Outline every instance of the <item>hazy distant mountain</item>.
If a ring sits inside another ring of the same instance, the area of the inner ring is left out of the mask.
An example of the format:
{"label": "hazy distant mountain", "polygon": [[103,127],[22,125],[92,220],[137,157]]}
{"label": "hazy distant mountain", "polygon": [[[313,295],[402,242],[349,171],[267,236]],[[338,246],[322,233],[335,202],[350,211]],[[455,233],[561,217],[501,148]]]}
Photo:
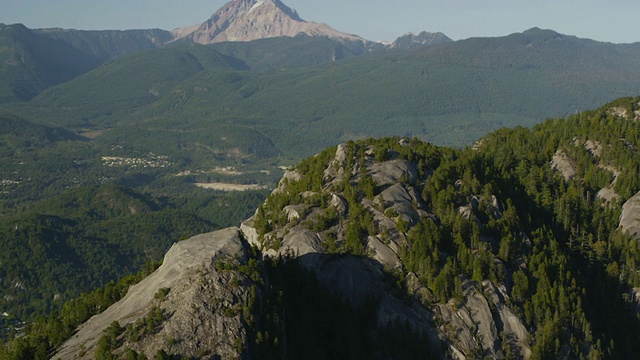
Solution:
{"label": "hazy distant mountain", "polygon": [[68,81],[119,56],[162,46],[174,38],[170,32],[162,30],[88,31],[58,29],[44,29],[32,30],[21,24],[5,25],[0,23],[0,103],[29,100],[46,88]]}
{"label": "hazy distant mountain", "polygon": [[70,80],[78,75],[96,67],[100,63],[94,58],[81,52],[65,42],[53,39],[33,31],[20,24],[8,25],[0,24],[0,103],[29,100],[41,91],[51,86]]}
{"label": "hazy distant mountain", "polygon": [[169,31],[157,29],[139,30],[127,30],[123,31],[115,30],[108,30],[88,31],[53,28],[51,29],[39,29],[34,31],[48,36],[54,39],[64,41],[77,49],[102,61],[107,61],[119,56],[130,53],[159,47],[164,45],[174,39],[173,34]]}
{"label": "hazy distant mountain", "polygon": [[418,46],[432,46],[452,42],[452,40],[444,34],[440,32],[434,33],[423,31],[417,34],[415,33],[408,33],[404,35],[397,38],[390,46],[392,48],[410,48]]}
{"label": "hazy distant mountain", "polygon": [[[489,131],[503,126],[532,125],[544,117],[565,116],[594,103],[603,103],[617,97],[640,92],[640,46],[610,44],[563,35],[549,30],[534,29],[500,38],[475,38],[424,48],[373,52],[341,62],[331,62],[335,46],[326,38],[303,37],[266,39],[245,43],[225,43],[208,46],[187,44],[124,57],[66,84],[47,90],[34,101],[13,109],[26,118],[72,128],[137,126],[143,134],[150,128],[166,139],[156,151],[166,150],[167,141],[176,141],[172,134],[174,126],[203,129],[187,142],[210,142],[209,146],[227,148],[218,133],[222,127],[241,133],[251,130],[256,140],[239,146],[246,153],[265,154],[280,153],[295,157],[313,154],[321,148],[356,137],[399,135],[415,136],[445,145],[467,145]],[[221,55],[232,57],[225,60],[231,67],[210,66],[204,61]],[[194,57],[199,60],[187,69],[179,64]],[[136,144],[135,133],[129,130],[122,134]],[[237,71],[249,69],[278,69],[280,71]],[[266,144],[262,151],[255,146],[258,142]],[[305,66],[322,62],[332,65]]]}
{"label": "hazy distant mountain", "polygon": [[[278,0],[233,0],[214,13],[212,17],[201,25],[193,32],[184,36],[188,39],[201,44],[208,44],[226,41],[249,41],[259,39],[285,36],[290,37],[303,33],[314,36],[325,36],[342,40],[368,42],[368,41],[358,36],[340,32],[325,24],[304,21],[296,12]],[[175,29],[174,34],[183,33],[182,29]]]}

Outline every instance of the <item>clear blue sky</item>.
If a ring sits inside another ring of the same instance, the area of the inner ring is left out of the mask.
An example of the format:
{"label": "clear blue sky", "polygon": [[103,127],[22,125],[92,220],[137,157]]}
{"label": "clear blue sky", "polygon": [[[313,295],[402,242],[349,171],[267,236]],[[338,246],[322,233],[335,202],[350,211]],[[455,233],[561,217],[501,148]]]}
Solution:
{"label": "clear blue sky", "polygon": [[[522,31],[535,26],[555,30],[564,34],[618,43],[640,42],[640,32],[637,24],[640,11],[640,0],[437,0],[282,0],[285,4],[297,10],[301,17],[310,21],[323,22],[343,32],[353,33],[375,41],[392,40],[406,32],[439,31],[456,40],[477,36],[501,36]],[[81,29],[116,29],[155,28],[170,29],[204,22],[227,0],[0,0],[0,23],[22,23],[31,28],[55,27]]]}

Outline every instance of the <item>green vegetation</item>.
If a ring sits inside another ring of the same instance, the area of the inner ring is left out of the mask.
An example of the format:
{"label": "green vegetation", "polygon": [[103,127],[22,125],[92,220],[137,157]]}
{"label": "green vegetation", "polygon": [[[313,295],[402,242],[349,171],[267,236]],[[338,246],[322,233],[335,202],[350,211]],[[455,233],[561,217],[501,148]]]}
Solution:
{"label": "green vegetation", "polygon": [[[401,252],[403,274],[414,273],[431,292],[431,303],[444,303],[452,299],[463,301],[463,281],[470,280],[480,283],[485,280],[505,285],[509,294],[508,305],[515,310],[531,333],[532,359],[546,359],[558,356],[593,358],[621,358],[639,351],[637,339],[640,332],[640,320],[633,309],[636,305],[631,302],[630,289],[640,287],[638,240],[622,233],[618,226],[622,203],[640,190],[640,160],[635,153],[640,137],[637,125],[632,119],[640,108],[640,98],[623,98],[596,110],[573,115],[567,119],[550,120],[531,129],[504,129],[488,135],[473,149],[454,150],[435,147],[413,139],[408,147],[397,138],[346,143],[344,169],[361,169],[365,161],[364,148],[370,148],[374,158],[383,159],[390,153],[415,165],[420,175],[416,185],[421,192],[420,207],[432,215],[417,222],[397,224],[398,229],[406,233],[407,245]],[[366,172],[348,172],[343,182],[328,189],[343,194],[349,206],[348,214],[338,220],[345,232],[343,243],[324,237],[327,250],[362,256],[367,234],[381,231],[371,224],[371,215],[361,204],[364,199],[377,195],[383,190],[368,185]],[[280,192],[269,197],[259,215],[275,228],[284,224],[278,215],[284,206],[299,203],[303,191],[321,191],[322,169],[330,167],[336,149],[330,149],[303,162],[297,169],[302,175],[301,181],[292,181]],[[564,149],[577,164],[577,177],[567,181],[549,165],[557,149]],[[610,203],[596,196],[599,190],[611,186],[621,197]],[[583,145],[589,139],[600,144],[602,151],[598,156]],[[460,207],[469,206],[473,213],[462,217]],[[619,114],[623,108],[631,119],[613,114],[613,107]]]}
{"label": "green vegetation", "polygon": [[56,40],[28,29],[21,24],[9,25],[0,24],[0,75],[0,104],[11,102],[29,100],[48,87],[67,81],[98,66],[101,62],[62,41]]}
{"label": "green vegetation", "polygon": [[[0,120],[0,278],[0,311],[10,314],[0,320],[2,338],[12,338],[25,321],[35,321],[14,348],[40,359],[92,310],[74,317],[73,321],[57,319],[67,300],[124,277],[160,259],[172,242],[222,226],[233,225],[252,214],[269,192],[223,194],[196,188],[193,183],[223,182],[273,185],[281,173],[276,169],[346,140],[392,135],[412,137],[407,147],[399,145],[398,138],[347,142],[346,168],[357,169],[330,189],[345,196],[345,214],[327,206],[332,197],[323,192],[322,174],[337,149],[331,148],[295,167],[303,179],[285,184],[288,191],[273,194],[257,212],[256,227],[270,249],[279,249],[282,239],[264,236],[289,222],[283,208],[297,203],[326,210],[301,224],[323,234],[328,253],[366,256],[366,239],[380,230],[362,201],[374,199],[382,191],[359,165],[396,156],[414,163],[418,173],[419,206],[433,216],[413,222],[379,204],[375,205],[394,222],[410,244],[402,251],[403,275],[412,271],[431,292],[433,303],[461,298],[463,280],[503,282],[510,294],[510,303],[532,333],[533,358],[546,358],[558,353],[575,357],[617,357],[637,351],[638,324],[630,309],[628,290],[640,286],[638,242],[617,230],[621,204],[640,190],[640,164],[636,153],[640,139],[636,122],[610,114],[614,106],[634,117],[640,99],[623,98],[595,111],[578,113],[531,128],[502,129],[487,135],[477,149],[448,149],[422,143],[421,139],[460,147],[501,126],[530,125],[547,116],[559,116],[639,90],[637,47],[598,43],[536,29],[496,39],[471,39],[424,49],[378,51],[361,56],[359,47],[306,37],[262,40],[254,44],[178,45],[123,56],[87,73],[101,61],[145,46],[131,33],[122,51],[79,44],[94,34],[33,32],[19,25],[0,27],[0,65],[0,104],[37,98],[26,103],[2,105]],[[576,161],[577,177],[566,182],[548,164],[559,148]],[[355,315],[310,284],[321,303],[358,324],[371,314]],[[326,339],[307,345],[300,336],[286,353],[312,356],[305,351],[340,339]],[[274,329],[255,332],[256,341],[278,349],[278,320]],[[280,290],[289,297],[291,310],[298,301],[313,301],[287,287],[301,279],[283,279]],[[620,197],[606,204],[595,194],[610,186]],[[54,337],[37,326],[61,326],[46,321],[62,322],[65,330]],[[581,145],[595,139],[604,150],[597,156]],[[361,335],[357,347],[381,340]],[[344,229],[344,240],[328,230],[339,225]],[[257,283],[258,265],[245,269]],[[473,216],[459,216],[462,206],[473,208]],[[346,337],[364,329],[344,327]],[[6,68],[23,58],[18,70]],[[233,167],[234,171],[220,171],[218,167]],[[318,193],[303,198],[305,190]],[[37,316],[53,313],[47,321]]]}
{"label": "green vegetation", "polygon": [[[471,39],[426,48],[378,51],[323,64],[334,44],[328,40],[301,37],[290,39],[269,39],[245,44],[227,43],[208,46],[184,44],[128,55],[62,85],[47,90],[29,103],[7,106],[12,112],[33,120],[74,129],[113,129],[103,135],[105,141],[122,143],[158,153],[158,143],[171,150],[194,149],[194,143],[202,144],[223,154],[237,146],[243,153],[271,157],[280,155],[295,159],[311,155],[324,148],[349,139],[395,135],[416,137],[443,145],[458,146],[472,142],[488,132],[504,126],[531,125],[546,117],[561,116],[638,91],[637,52],[636,48],[579,39],[533,28],[526,32],[499,38]],[[230,134],[244,133],[253,146]]]}
{"label": "green vegetation", "polygon": [[[131,286],[146,277],[158,267],[159,263],[149,263],[146,269],[135,275],[131,275],[123,278],[117,283],[111,282],[103,287],[65,303],[59,311],[53,311],[47,316],[38,316],[22,331],[22,335],[14,338],[15,333],[11,333],[9,345],[0,347],[0,359],[49,359],[51,351],[61,344],[73,334],[77,326],[85,322],[92,316],[105,310],[111,305],[123,297]],[[101,341],[101,353],[107,354],[105,350],[114,347],[115,339],[121,331],[120,325],[115,322],[106,330],[105,339]]]}
{"label": "green vegetation", "polygon": [[269,288],[265,295],[264,304],[266,308],[263,319],[254,335],[254,342],[257,346],[254,353],[261,359],[323,359],[392,358],[396,359],[437,358],[437,353],[429,348],[429,343],[425,337],[416,334],[405,324],[390,324],[385,328],[380,329],[377,325],[376,302],[371,300],[356,308],[336,295],[332,290],[319,284],[316,275],[303,267],[298,260],[285,257],[280,259],[265,259],[265,272],[269,282]]}
{"label": "green vegetation", "polygon": [[7,328],[59,308],[68,299],[139,270],[146,262],[160,260],[171,244],[179,240],[224,226],[238,225],[240,221],[250,216],[266,195],[267,191],[222,194],[195,188],[189,184],[165,182],[161,189],[150,187],[131,188],[110,184],[96,186],[78,187],[47,199],[24,204],[25,210],[11,209],[12,214],[0,218],[1,261],[0,278],[9,285],[1,290],[0,309],[11,316],[0,319],[3,337]]}

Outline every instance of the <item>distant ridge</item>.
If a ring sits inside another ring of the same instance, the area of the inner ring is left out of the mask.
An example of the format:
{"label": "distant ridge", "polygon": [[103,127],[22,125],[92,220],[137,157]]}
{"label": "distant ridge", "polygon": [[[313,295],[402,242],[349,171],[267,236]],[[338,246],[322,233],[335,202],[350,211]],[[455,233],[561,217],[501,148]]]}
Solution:
{"label": "distant ridge", "polygon": [[434,33],[423,31],[419,33],[408,33],[404,35],[397,38],[389,47],[392,48],[411,48],[421,46],[433,46],[453,42],[453,40],[448,37],[444,34],[440,32]]}

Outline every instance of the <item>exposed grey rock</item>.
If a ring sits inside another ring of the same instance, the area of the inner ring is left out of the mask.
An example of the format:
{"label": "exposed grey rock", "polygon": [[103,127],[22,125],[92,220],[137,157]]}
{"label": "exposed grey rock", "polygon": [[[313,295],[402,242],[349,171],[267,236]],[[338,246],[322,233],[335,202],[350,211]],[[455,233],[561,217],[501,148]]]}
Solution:
{"label": "exposed grey rock", "polygon": [[306,206],[301,204],[297,204],[299,205],[289,205],[284,207],[283,210],[286,214],[287,215],[288,221],[298,220],[303,218],[304,217],[304,213],[306,209]]}
{"label": "exposed grey rock", "polygon": [[589,140],[587,140],[584,144],[585,149],[590,152],[591,155],[595,157],[601,157],[603,148],[602,148],[601,144],[597,141]]}
{"label": "exposed grey rock", "polygon": [[325,252],[321,241],[316,233],[301,226],[294,226],[284,238],[282,246],[278,251],[278,254],[284,255],[286,253],[290,253],[296,256],[301,256],[310,253],[318,253]]}
{"label": "exposed grey rock", "polygon": [[609,203],[620,199],[620,196],[611,188],[604,188],[600,190],[599,190],[597,194],[596,195],[597,198],[602,199],[606,202]]}
{"label": "exposed grey rock", "polygon": [[577,165],[574,160],[569,157],[564,151],[559,149],[554,155],[552,159],[551,164],[552,169],[561,173],[567,182],[577,176]]}
{"label": "exposed grey rock", "polygon": [[286,183],[291,182],[299,181],[302,177],[297,171],[293,170],[287,170],[279,182],[277,188],[273,190],[273,194],[274,193],[282,192]]}
{"label": "exposed grey rock", "polygon": [[629,290],[628,289],[627,295],[626,293],[628,303],[629,303],[636,314],[640,314],[640,288],[633,288]]}
{"label": "exposed grey rock", "polygon": [[401,268],[402,264],[396,253],[388,246],[381,241],[378,237],[373,236],[369,236],[367,242],[367,248],[371,253],[374,259],[378,261],[382,264],[387,266],[391,268]]}
{"label": "exposed grey rock", "polygon": [[417,180],[418,174],[415,166],[406,160],[392,160],[379,163],[374,163],[368,168],[368,172],[377,186],[386,186],[400,183],[404,181],[409,184],[414,184]]}
{"label": "exposed grey rock", "polygon": [[255,219],[255,215],[241,223],[240,227],[240,231],[241,231],[244,237],[251,245],[261,248],[261,244],[259,240],[259,234],[257,230],[254,225]]}
{"label": "exposed grey rock", "polygon": [[[439,32],[434,33],[423,31],[419,33],[408,33],[404,35],[397,38],[390,46],[392,48],[400,48],[404,49],[418,47],[425,47],[439,45],[451,42],[453,41],[445,35]],[[401,139],[400,141],[404,141],[409,142],[405,139]]]}
{"label": "exposed grey rock", "polygon": [[619,117],[624,117],[622,118],[628,119],[627,111],[628,110],[622,107],[614,107],[610,110],[612,114]]}
{"label": "exposed grey rock", "polygon": [[630,235],[640,239],[640,192],[629,199],[622,207],[622,213],[621,213],[619,226],[622,230]]}
{"label": "exposed grey rock", "polygon": [[403,184],[397,183],[387,188],[374,198],[374,202],[383,205],[385,209],[390,209],[394,211],[403,218],[403,220],[411,224],[415,224],[421,218],[414,207],[415,194],[412,195]]}
{"label": "exposed grey rock", "polygon": [[469,220],[475,218],[472,207],[470,206],[462,206],[457,209],[457,210],[460,215],[465,218]]}
{"label": "exposed grey rock", "polygon": [[499,219],[502,217],[501,207],[497,197],[494,195],[492,195],[492,200],[491,204],[492,208],[492,213],[494,217],[494,218]]}
{"label": "exposed grey rock", "polygon": [[365,300],[370,299],[376,300],[381,299],[385,292],[385,288],[384,284],[381,280],[383,277],[383,270],[381,265],[376,261],[366,258],[351,256],[335,256],[318,253],[308,253],[299,257],[301,265],[310,270],[313,270],[319,282],[328,288],[343,300],[349,302],[352,306],[357,307],[361,305]]}
{"label": "exposed grey rock", "polygon": [[309,36],[321,36],[350,44],[363,53],[367,47],[376,47],[377,44],[352,34],[342,33],[325,24],[302,20],[296,11],[288,7],[280,1],[272,0],[244,0],[242,1],[229,1],[214,13],[211,18],[197,27],[191,27],[187,29],[177,29],[172,32],[177,40],[181,36],[195,43],[206,45],[220,42],[235,41],[250,41],[261,39],[279,37],[292,37],[302,34]]}
{"label": "exposed grey rock", "polygon": [[406,245],[406,235],[397,229],[395,221],[389,218],[384,214],[375,208],[369,200],[365,199],[362,203],[366,210],[370,212],[377,227],[380,231],[379,238],[383,239],[392,250],[397,254],[400,250],[400,244]]}
{"label": "exposed grey rock", "polygon": [[345,199],[341,196],[336,194],[331,194],[331,198],[330,205],[334,207],[340,214],[342,214],[346,213],[347,209],[347,203]]}
{"label": "exposed grey rock", "polygon": [[[192,348],[192,353],[179,353],[177,349],[170,349],[173,353],[187,356],[197,356],[198,351],[209,346],[225,358],[239,355],[232,345],[235,338],[240,336],[240,341],[244,341],[245,330],[241,327],[240,318],[226,318],[212,308],[213,305],[206,300],[209,295],[197,293],[201,291],[219,297],[231,302],[244,296],[247,289],[242,287],[233,287],[227,284],[230,274],[221,274],[216,271],[214,265],[218,259],[246,259],[246,254],[238,228],[230,228],[210,233],[202,234],[174,244],[165,256],[162,266],[144,280],[130,288],[126,296],[102,313],[94,316],[78,328],[77,333],[60,347],[54,358],[59,359],[93,358],[95,347],[104,330],[115,320],[123,327],[145,316],[151,306],[157,302],[154,297],[160,288],[171,288],[167,301],[162,303],[161,307],[170,317],[159,334],[179,333],[179,337],[185,345],[200,344]],[[150,337],[136,346],[140,350],[147,352],[147,357],[152,358],[158,348],[159,338]],[[200,280],[203,274],[207,275],[208,286],[202,287]],[[191,304],[196,304],[196,314],[191,313]]]}
{"label": "exposed grey rock", "polygon": [[[440,333],[450,345],[450,351],[454,358],[461,359],[469,359],[479,352],[485,357],[496,359],[504,358],[503,348],[508,345],[517,357],[527,359],[531,356],[531,350],[528,344],[530,335],[520,318],[506,304],[506,294],[490,281],[484,281],[482,285],[483,291],[482,293],[474,282],[466,281],[463,285],[463,300],[459,303],[453,300],[445,304],[437,304],[434,309],[436,318],[441,320]],[[509,343],[502,343],[503,339]],[[498,334],[503,333],[503,337]]]}
{"label": "exposed grey rock", "polygon": [[502,347],[508,346],[516,353],[515,356],[527,359],[531,357],[531,350],[528,344],[529,342],[530,334],[516,313],[506,305],[506,296],[504,292],[500,290],[491,281],[485,280],[483,283],[484,292],[488,300],[492,302],[496,310],[497,316],[496,320],[498,331],[503,332],[504,340],[509,344],[502,344]]}
{"label": "exposed grey rock", "polygon": [[421,282],[416,274],[411,272],[406,275],[406,280],[408,292],[422,304],[430,304],[434,300],[433,293],[424,285]]}
{"label": "exposed grey rock", "polygon": [[340,183],[344,179],[345,173],[345,169],[346,161],[347,157],[352,155],[347,154],[347,148],[346,144],[339,144],[337,147],[336,154],[333,160],[330,162],[328,167],[324,170],[323,177],[323,182],[329,186],[335,183]]}

